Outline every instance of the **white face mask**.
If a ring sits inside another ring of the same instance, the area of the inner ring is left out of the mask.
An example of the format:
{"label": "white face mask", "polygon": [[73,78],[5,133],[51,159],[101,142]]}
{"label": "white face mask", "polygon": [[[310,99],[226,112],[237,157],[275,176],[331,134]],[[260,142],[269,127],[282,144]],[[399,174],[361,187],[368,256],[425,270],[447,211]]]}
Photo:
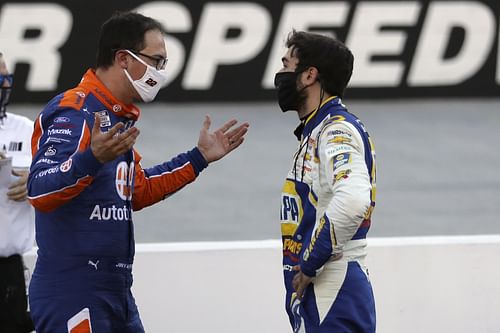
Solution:
{"label": "white face mask", "polygon": [[129,50],[125,50],[137,60],[146,66],[146,70],[144,74],[141,78],[134,81],[126,69],[124,71],[127,77],[143,101],[147,103],[152,102],[155,98],[160,89],[167,83],[166,71],[165,69],[159,70],[148,64]]}

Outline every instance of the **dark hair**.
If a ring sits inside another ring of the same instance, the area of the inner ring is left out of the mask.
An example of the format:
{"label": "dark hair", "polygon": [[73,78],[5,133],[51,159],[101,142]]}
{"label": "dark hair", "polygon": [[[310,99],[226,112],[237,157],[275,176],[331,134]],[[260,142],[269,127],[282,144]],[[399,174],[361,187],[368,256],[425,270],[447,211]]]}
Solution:
{"label": "dark hair", "polygon": [[96,61],[96,68],[109,68],[113,63],[115,54],[117,50],[128,49],[138,51],[144,49],[144,36],[147,31],[154,30],[165,31],[159,22],[149,17],[133,12],[117,12],[103,24],[100,31]]}
{"label": "dark hair", "polygon": [[324,90],[331,95],[343,96],[346,87],[352,75],[354,58],[350,50],[340,41],[330,37],[313,33],[293,30],[289,35],[286,42],[286,46],[292,49],[298,59],[297,72],[305,71],[309,67],[316,67],[319,72],[319,79]]}

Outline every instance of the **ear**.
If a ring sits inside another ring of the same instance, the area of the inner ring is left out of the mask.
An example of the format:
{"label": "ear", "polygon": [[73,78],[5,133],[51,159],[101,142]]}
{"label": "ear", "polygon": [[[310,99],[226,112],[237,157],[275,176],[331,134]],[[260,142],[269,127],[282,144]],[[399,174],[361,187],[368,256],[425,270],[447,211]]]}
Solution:
{"label": "ear", "polygon": [[306,75],[306,79],[309,84],[313,84],[315,82],[319,80],[319,72],[317,68],[315,67],[310,67],[304,72],[308,75]]}
{"label": "ear", "polygon": [[115,53],[114,62],[124,69],[127,69],[129,64],[130,58],[129,60],[128,54],[127,52],[123,50],[120,50]]}

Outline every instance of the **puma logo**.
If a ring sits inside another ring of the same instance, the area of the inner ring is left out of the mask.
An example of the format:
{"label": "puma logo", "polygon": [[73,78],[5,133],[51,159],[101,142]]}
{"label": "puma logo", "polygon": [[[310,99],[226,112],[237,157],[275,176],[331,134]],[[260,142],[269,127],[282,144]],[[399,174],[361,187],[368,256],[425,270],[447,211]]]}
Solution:
{"label": "puma logo", "polygon": [[99,260],[97,260],[94,264],[94,262],[90,260],[89,259],[88,264],[94,266],[95,270],[99,269],[98,268],[97,266],[99,262]]}

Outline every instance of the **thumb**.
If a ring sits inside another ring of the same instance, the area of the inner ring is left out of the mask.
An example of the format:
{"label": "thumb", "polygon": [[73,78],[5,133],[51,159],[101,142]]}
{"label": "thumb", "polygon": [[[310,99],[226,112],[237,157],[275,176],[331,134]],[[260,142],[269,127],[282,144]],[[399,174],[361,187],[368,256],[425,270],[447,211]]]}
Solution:
{"label": "thumb", "polygon": [[94,124],[92,130],[92,136],[96,135],[101,133],[100,127],[101,123],[101,118],[97,116],[98,115],[94,113]]}
{"label": "thumb", "polygon": [[27,173],[28,172],[23,170],[21,171],[20,171],[12,169],[12,175],[20,177],[25,176]]}
{"label": "thumb", "polygon": [[209,130],[211,123],[211,119],[209,115],[206,115],[205,118],[203,125],[203,129],[207,131]]}

